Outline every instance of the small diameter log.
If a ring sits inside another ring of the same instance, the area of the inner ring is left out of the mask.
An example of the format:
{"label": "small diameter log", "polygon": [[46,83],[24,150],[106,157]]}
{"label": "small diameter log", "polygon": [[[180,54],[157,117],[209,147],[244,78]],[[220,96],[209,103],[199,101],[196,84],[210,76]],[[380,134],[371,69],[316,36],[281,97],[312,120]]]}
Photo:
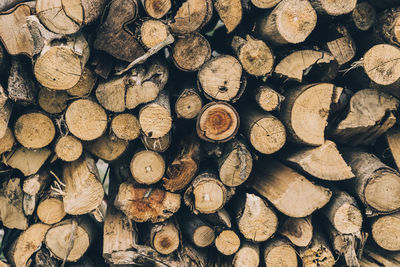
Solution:
{"label": "small diameter log", "polygon": [[206,62],[201,68],[198,73],[198,86],[204,93],[207,98],[218,100],[234,102],[239,99],[245,87],[245,83],[242,79],[242,67],[239,61],[234,57],[227,55],[221,55]]}
{"label": "small diameter log", "polygon": [[24,193],[23,200],[23,206],[24,212],[27,216],[32,215],[36,207],[36,205],[44,190],[49,184],[51,180],[50,174],[46,171],[41,171],[33,175],[26,178],[23,184],[22,189]]}
{"label": "small diameter log", "polygon": [[141,140],[146,149],[152,150],[158,152],[164,152],[168,149],[171,144],[171,132],[168,132],[167,134],[162,137],[158,138],[151,138],[146,136],[142,134],[141,136]]}
{"label": "small diameter log", "polygon": [[304,41],[313,30],[315,28],[317,21],[317,16],[315,11],[308,1],[300,0],[282,0],[272,11],[270,14],[261,16],[256,24],[256,31],[261,39],[268,41],[275,45],[281,45],[291,43],[296,44]]}
{"label": "small diameter log", "polygon": [[87,99],[80,99],[71,103],[67,109],[65,115],[65,120],[67,125],[70,132],[78,138],[84,141],[90,141],[98,138],[103,135],[106,129],[107,125],[107,116],[103,108],[95,102],[91,100]]}
{"label": "small diameter log", "polygon": [[240,110],[241,118],[241,126],[244,134],[248,139],[253,147],[259,152],[265,154],[272,154],[280,150],[284,145],[286,141],[286,131],[284,126],[281,121],[269,113],[263,111],[257,108],[246,107]]}
{"label": "small diameter log", "polygon": [[77,160],[81,155],[83,151],[83,149],[81,141],[75,137],[71,135],[66,135],[59,138],[56,143],[55,148],[54,150],[58,158],[59,158],[64,161],[69,162]]}
{"label": "small diameter log", "polygon": [[376,17],[376,12],[374,8],[370,3],[366,2],[359,2],[351,13],[350,20],[350,24],[355,30],[359,31],[364,32],[368,30],[374,25]]}
{"label": "small diameter log", "polygon": [[318,69],[317,81],[322,82],[328,82],[335,78],[337,74],[339,65],[334,56],[327,52],[307,49],[303,50],[296,51],[283,58],[276,66],[274,70],[274,74],[280,78],[286,80],[292,80],[297,82],[302,83],[306,76],[313,68]]}
{"label": "small diameter log", "polygon": [[[390,129],[385,133],[386,140],[390,150],[392,156],[397,167],[397,169],[400,169],[400,130],[398,127],[394,127]],[[0,138],[0,142],[1,144],[1,140]],[[1,148],[0,151],[1,153]]]}
{"label": "small diameter log", "polygon": [[239,236],[232,230],[223,230],[216,236],[215,241],[215,246],[220,253],[224,255],[228,256],[232,255],[236,253],[240,247],[240,243],[241,243]]}
{"label": "small diameter log", "polygon": [[299,248],[298,252],[301,259],[304,267],[334,266],[336,261],[328,244],[325,238],[321,232],[317,231],[314,234],[311,244],[305,248]]}
{"label": "small diameter log", "polygon": [[181,227],[183,235],[195,245],[198,247],[206,247],[210,245],[214,242],[215,236],[214,230],[211,226],[207,224],[198,217],[191,215],[185,218],[185,219],[181,221]]}
{"label": "small diameter log", "polygon": [[76,217],[78,218],[64,220],[52,226],[47,232],[44,240],[47,248],[50,250],[55,257],[61,260],[71,262],[75,262],[81,258],[95,238],[95,226],[88,217]]}
{"label": "small diameter log", "polygon": [[282,238],[274,238],[269,240],[265,243],[263,252],[263,256],[266,266],[298,266],[297,255],[296,251],[290,243],[286,240]]}
{"label": "small diameter log", "polygon": [[279,110],[282,102],[284,101],[285,97],[278,93],[267,85],[261,85],[263,86],[259,86],[255,91],[255,95],[254,93],[255,100],[259,107],[268,112],[276,110]]}
{"label": "small diameter log", "polygon": [[207,172],[203,172],[197,176],[186,190],[184,194],[184,200],[185,204],[191,208],[195,214],[201,213],[208,214],[216,212],[224,206],[230,196],[231,196],[232,192],[227,190],[227,189],[217,177],[214,173]]}
{"label": "small diameter log", "polygon": [[42,166],[50,155],[51,151],[47,148],[35,149],[28,149],[24,147],[19,147],[12,153],[8,154],[6,159],[4,163],[9,166],[16,169],[20,170],[24,175],[24,176],[28,176],[36,173]]}
{"label": "small diameter log", "polygon": [[106,161],[112,161],[117,159],[127,150],[129,142],[125,140],[120,139],[108,134],[104,134],[99,138],[86,144],[86,149],[92,154],[96,157],[100,158]]}
{"label": "small diameter log", "polygon": [[0,190],[0,219],[5,227],[12,229],[24,230],[28,228],[28,223],[27,219],[24,214],[23,207],[23,193],[21,189],[20,182],[20,178],[11,178],[11,179],[2,183],[2,187]]}
{"label": "small diameter log", "polygon": [[79,80],[77,84],[76,84],[71,88],[67,90],[66,90],[69,95],[77,97],[81,97],[89,95],[95,85],[97,80],[97,76],[93,73],[91,69],[85,67]]}
{"label": "small diameter log", "polygon": [[303,148],[295,152],[285,156],[285,159],[291,163],[295,164],[298,168],[313,176],[323,180],[334,181],[338,181],[350,179],[354,177],[354,175],[351,170],[351,169],[343,159],[334,142],[326,140],[324,144],[318,147]]}
{"label": "small diameter log", "polygon": [[166,190],[173,192],[181,190],[185,188],[192,180],[195,176],[199,168],[200,162],[200,143],[197,137],[192,135],[188,135],[185,139],[184,137],[179,144],[178,151],[175,157],[172,161],[168,166],[166,172],[167,178],[163,178],[163,185]]}
{"label": "small diameter log", "polygon": [[131,161],[130,166],[130,170],[133,177],[138,183],[148,185],[156,183],[164,176],[165,168],[166,170],[165,162],[162,156],[158,153],[153,151],[147,150],[142,150],[135,153]]}
{"label": "small diameter log", "polygon": [[277,231],[278,223],[278,218],[276,214],[266,201],[257,196],[253,194],[246,193],[245,195],[238,199],[238,201],[234,205],[238,228],[245,238],[254,242],[261,242],[265,241],[271,237]]}
{"label": "small diameter log", "polygon": [[180,242],[180,235],[178,230],[175,225],[172,221],[168,221],[161,223],[153,225],[150,231],[150,238],[151,246],[158,252],[164,255],[167,255],[177,250],[179,246]]}
{"label": "small diameter log", "polygon": [[276,160],[269,158],[264,158],[259,160],[254,169],[251,184],[252,188],[258,192],[273,204],[279,211],[288,216],[297,218],[307,216],[324,206],[328,203],[332,194],[329,189],[315,185],[308,180],[303,176]]}
{"label": "small diameter log", "polygon": [[400,228],[400,214],[398,213],[388,215],[379,217],[374,220],[371,227],[371,234],[374,241],[381,247],[386,250],[393,251],[400,251],[400,238],[398,235]]}
{"label": "small diameter log", "polygon": [[79,215],[88,213],[100,206],[104,196],[104,192],[103,187],[100,181],[99,174],[94,160],[85,154],[82,158],[76,161],[68,163],[64,163],[63,174],[63,182],[65,185],[63,196],[64,208],[65,212],[72,215]]}
{"label": "small diameter log", "polygon": [[243,242],[240,248],[235,255],[232,261],[232,265],[235,267],[258,267],[260,262],[260,253],[258,244],[247,242]]}
{"label": "small diameter log", "polygon": [[178,98],[175,103],[175,111],[178,118],[189,119],[194,119],[199,115],[200,111],[203,106],[203,101],[201,96],[195,86],[188,86],[190,87],[183,88],[183,89],[179,94]]}
{"label": "small diameter log", "polygon": [[118,138],[123,140],[130,141],[135,139],[139,137],[140,133],[140,127],[139,122],[136,116],[132,114],[128,113],[117,114],[112,120],[111,123],[111,130],[114,135]]}
{"label": "small diameter log", "polygon": [[180,208],[181,202],[181,196],[178,194],[171,193],[158,188],[142,187],[138,187],[128,183],[122,183],[119,188],[119,190],[115,200],[114,205],[126,214],[129,219],[139,222],[151,221],[152,223],[164,221],[172,216]]}
{"label": "small diameter log", "polygon": [[213,12],[213,8],[212,1],[208,0],[187,0],[181,5],[169,26],[170,26],[171,32],[177,35],[186,35],[198,31],[206,25],[210,20],[212,16]]}
{"label": "small diameter log", "polygon": [[353,151],[347,151],[343,154],[345,159],[351,167],[356,178],[351,181],[351,188],[362,202],[366,208],[366,216],[373,216],[379,214],[391,213],[400,209],[400,177],[397,171],[384,164],[374,155],[363,151],[354,149]]}
{"label": "small diameter log", "polygon": [[209,43],[206,38],[199,33],[192,33],[192,34],[184,36],[180,38],[176,41],[172,51],[172,55],[173,61],[176,67],[184,71],[197,71],[204,63],[210,59],[211,55],[211,48]]}
{"label": "small diameter log", "polygon": [[287,129],[291,141],[300,144],[315,146],[323,145],[325,142],[325,128],[326,126],[331,104],[336,90],[334,84],[323,83],[318,84],[306,85],[291,89],[282,106],[281,118]]}
{"label": "small diameter log", "polygon": [[252,156],[250,152],[242,141],[238,139],[234,139],[226,144],[222,155],[218,160],[218,164],[219,176],[220,180],[227,186],[238,186],[247,180],[252,170],[253,162]]}
{"label": "small diameter log", "polygon": [[[76,85],[79,81],[89,56],[89,46],[85,38],[81,33],[77,35],[68,37],[65,44],[56,42],[51,43],[51,46],[45,47],[34,63],[34,74],[38,82],[45,87],[56,90],[66,90],[71,88]],[[59,66],[56,68],[53,66]]]}
{"label": "small diameter log", "polygon": [[44,87],[42,87],[39,92],[38,99],[38,103],[41,108],[45,111],[51,114],[55,114],[60,113],[66,109],[67,107],[68,96],[67,92],[64,91],[50,90]]}
{"label": "small diameter log", "polygon": [[313,235],[313,227],[311,219],[311,216],[301,218],[294,218],[288,217],[284,220],[279,229],[279,233],[283,236],[287,238],[294,245],[298,247],[305,247],[309,245],[312,239]]}
{"label": "small diameter log", "polygon": [[[374,143],[377,138],[384,133],[394,125],[396,121],[394,114],[398,108],[400,103],[398,99],[388,94],[375,89],[365,89],[357,92],[351,97],[349,111],[345,119],[339,123],[337,127],[333,130],[333,135],[338,142],[344,143],[348,143],[353,146],[362,145],[360,144],[366,145]],[[370,109],[371,105],[375,107],[374,109]],[[369,114],[366,118],[365,114]]]}
{"label": "small diameter log", "polygon": [[23,105],[36,104],[36,100],[38,91],[38,88],[34,82],[31,73],[27,70],[31,69],[31,65],[25,61],[18,57],[13,57],[11,60],[11,64],[10,73],[8,79],[8,87],[7,85],[8,98],[16,102],[22,103]]}
{"label": "small diameter log", "polygon": [[231,32],[239,25],[242,20],[243,12],[242,1],[240,0],[218,0],[214,1],[214,7],[225,26],[227,30],[227,34]]}
{"label": "small diameter log", "polygon": [[246,40],[238,36],[234,36],[232,40],[231,45],[242,66],[245,71],[251,75],[259,77],[260,76],[265,76],[272,72],[274,64],[274,56],[271,49],[262,41],[256,39],[249,35],[246,35]]}
{"label": "small diameter log", "polygon": [[54,224],[60,222],[66,215],[62,198],[59,196],[52,195],[51,193],[41,199],[37,207],[36,214],[40,221],[46,224]]}
{"label": "small diameter log", "polygon": [[202,139],[211,142],[224,142],[228,141],[234,137],[239,129],[240,121],[239,115],[233,106],[225,102],[210,102],[202,108],[197,118],[196,128],[198,136]]}
{"label": "small diameter log", "polygon": [[361,212],[357,204],[355,199],[347,193],[343,191],[333,190],[331,201],[321,210],[323,215],[326,217],[335,228],[338,231],[343,234],[353,234],[361,231],[363,221],[363,217]]}
{"label": "small diameter log", "polygon": [[0,138],[0,155],[6,152],[11,151],[15,143],[15,139],[13,134],[10,128],[6,128],[5,134],[4,134],[2,138]]}
{"label": "small diameter log", "polygon": [[159,19],[165,16],[170,10],[172,6],[171,0],[144,0],[144,4],[143,5],[146,12],[149,16],[154,18]]}
{"label": "small diameter log", "polygon": [[30,226],[26,231],[22,232],[12,245],[12,246],[8,253],[8,258],[13,266],[20,267],[24,267],[28,265],[28,262],[32,255],[40,248],[45,237],[46,233],[51,226],[43,224],[37,223]]}
{"label": "small diameter log", "polygon": [[172,117],[170,107],[169,96],[166,91],[162,91],[154,101],[146,105],[140,109],[138,119],[139,117],[139,122],[144,135],[153,138],[159,138],[164,136],[171,130],[172,124]]}
{"label": "small diameter log", "polygon": [[149,19],[150,20],[146,20],[141,24],[140,29],[140,35],[141,41],[144,46],[149,49],[153,47],[154,47],[167,39],[168,35],[170,34],[169,31],[168,26],[159,20],[155,20]]}
{"label": "small diameter log", "polygon": [[318,14],[334,16],[338,16],[340,15],[347,14],[353,11],[356,6],[357,2],[357,0],[336,0],[332,1],[326,0],[310,0],[311,4]]}
{"label": "small diameter log", "polygon": [[338,26],[336,29],[336,33],[338,36],[334,39],[330,41],[326,42],[327,49],[332,55],[336,60],[340,66],[341,66],[351,61],[354,57],[356,53],[356,46],[354,41],[347,30],[345,26]]}

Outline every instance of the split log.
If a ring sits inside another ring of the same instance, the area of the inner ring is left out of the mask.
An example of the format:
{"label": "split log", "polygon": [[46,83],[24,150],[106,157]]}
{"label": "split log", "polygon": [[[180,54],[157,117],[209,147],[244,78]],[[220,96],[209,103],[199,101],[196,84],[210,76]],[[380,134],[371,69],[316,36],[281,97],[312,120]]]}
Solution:
{"label": "split log", "polygon": [[382,216],[374,219],[371,227],[371,235],[374,241],[381,247],[386,250],[393,251],[400,251],[400,238],[397,233],[399,232],[400,228],[400,213],[395,213],[388,215]]}
{"label": "split log", "polygon": [[66,212],[64,210],[64,205],[63,201],[61,197],[51,193],[46,195],[42,198],[37,206],[36,214],[40,221],[44,223],[49,225],[58,223],[59,222],[66,216]]}
{"label": "split log", "polygon": [[311,244],[308,247],[299,249],[298,252],[301,259],[304,267],[331,266],[335,266],[335,259],[330,248],[330,247],[326,241],[324,236],[318,230],[314,234]]}
{"label": "split log", "polygon": [[288,217],[284,220],[279,229],[279,233],[286,238],[292,242],[295,246],[300,247],[304,247],[308,246],[311,242],[313,235],[313,226],[311,220],[311,216],[301,218],[294,218]]}
{"label": "split log", "polygon": [[232,40],[231,45],[243,68],[249,74],[257,77],[261,76],[265,76],[271,73],[274,65],[274,56],[271,49],[262,41],[256,39],[249,35],[244,39],[238,36],[234,36]]}
{"label": "split log", "polygon": [[41,171],[25,179],[23,183],[22,189],[24,193],[23,198],[23,206],[24,212],[27,216],[32,215],[36,207],[37,202],[42,195],[45,189],[49,184],[51,180],[50,173],[46,171]]}
{"label": "split log", "polygon": [[7,181],[4,181],[0,190],[0,219],[5,227],[12,229],[24,230],[28,228],[28,221],[24,214],[23,207],[23,194],[20,183],[20,178],[12,178]]}
{"label": "split log", "polygon": [[46,246],[52,253],[55,257],[61,260],[71,262],[75,262],[81,258],[95,238],[95,227],[88,217],[76,217],[78,218],[64,220],[54,225],[47,231],[44,242]]}
{"label": "split log", "polygon": [[8,257],[13,266],[20,267],[24,267],[28,265],[28,262],[31,256],[40,248],[45,237],[46,233],[51,226],[43,224],[37,223],[32,225],[18,237],[12,246],[8,253]]}
{"label": "split log", "polygon": [[14,128],[14,134],[19,143],[23,145],[24,147],[34,149],[42,148],[46,146],[51,143],[54,138],[56,133],[54,124],[48,116],[43,113],[39,112],[31,112],[20,116],[15,123]]}
{"label": "split log", "polygon": [[136,116],[130,113],[123,113],[117,115],[112,119],[110,128],[111,128],[112,133],[118,138],[123,140],[130,141],[135,139],[139,137],[140,131],[140,127],[139,122]]}
{"label": "split log", "polygon": [[242,67],[239,61],[234,57],[227,55],[221,55],[206,62],[201,68],[198,73],[198,86],[204,93],[207,98],[217,100],[234,102],[239,99],[246,85],[242,78]]}
{"label": "split log", "polygon": [[8,78],[8,85],[7,90],[9,99],[10,99],[16,102],[19,102],[25,105],[36,104],[36,100],[38,91],[38,87],[35,84],[31,76],[32,76],[27,70],[31,68],[30,64],[29,64],[20,58],[13,57],[11,60],[10,74]]}
{"label": "split log", "polygon": [[225,26],[227,30],[227,34],[231,32],[240,24],[242,20],[243,12],[242,1],[240,0],[218,0],[214,1],[214,7]]}
{"label": "split log", "polygon": [[344,1],[340,0],[331,1],[327,0],[310,0],[310,2],[313,7],[317,12],[318,14],[334,16],[338,16],[340,15],[347,14],[353,11],[356,6],[357,2],[357,0],[348,0]]}
{"label": "split log", "polygon": [[326,205],[329,201],[332,193],[329,189],[315,185],[309,181],[303,176],[286,166],[275,160],[268,158],[263,158],[258,160],[258,164],[256,164],[253,173],[253,179],[251,181],[252,188],[258,192],[273,204],[279,211],[288,216],[298,218],[308,216],[316,210]]}
{"label": "split log", "polygon": [[99,174],[94,160],[85,154],[82,158],[76,161],[68,163],[64,163],[63,174],[63,182],[65,185],[64,191],[62,195],[63,197],[64,209],[66,213],[73,215],[79,215],[88,213],[100,206],[104,196],[104,192],[102,184],[101,185]]}
{"label": "split log", "polygon": [[69,162],[77,160],[82,155],[83,149],[82,144],[80,140],[71,135],[66,135],[61,137],[56,141],[55,148],[54,150],[58,158],[62,159],[61,160]]}
{"label": "split log", "polygon": [[338,181],[350,179],[354,177],[354,175],[351,170],[351,169],[343,159],[334,142],[326,140],[324,144],[318,147],[306,148],[299,149],[299,150],[284,157],[286,160],[294,164],[307,173],[313,176],[323,180],[334,181]]}
{"label": "split log", "polygon": [[267,241],[264,248],[263,256],[266,266],[298,266],[297,257],[297,253],[296,251],[289,242],[282,238],[274,238]]}
{"label": "split log", "polygon": [[237,253],[235,255],[232,261],[232,265],[235,267],[258,267],[259,265],[260,259],[260,255],[259,248],[258,244],[251,243],[247,242],[243,242],[241,246]]}
{"label": "split log", "polygon": [[370,29],[371,29],[375,22],[376,16],[376,12],[374,8],[370,3],[366,2],[359,2],[351,13],[350,19],[350,23],[351,27],[355,29],[357,31],[364,32]]}
{"label": "split log", "polygon": [[241,242],[238,235],[232,230],[227,229],[229,230],[223,230],[219,232],[215,239],[215,246],[220,253],[224,255],[228,256],[232,255],[236,253],[240,247]]}
{"label": "split log", "polygon": [[90,141],[98,138],[103,135],[106,129],[107,125],[107,116],[103,108],[95,102],[89,99],[80,99],[71,103],[67,109],[65,115],[65,121],[69,131],[75,136],[80,139],[84,141]]}
{"label": "split log", "polygon": [[366,209],[365,213],[368,216],[373,216],[379,214],[384,214],[391,213],[400,209],[400,177],[397,171],[384,164],[374,155],[360,150],[353,149],[352,151],[347,151],[344,154],[344,158],[351,167],[356,178],[352,180],[350,185],[352,190],[364,205]]}
{"label": "split log", "polygon": [[276,110],[279,110],[282,102],[284,101],[285,97],[278,93],[267,85],[263,85],[256,88],[254,95],[255,100],[259,107],[268,112]]}
{"label": "split log", "polygon": [[198,33],[193,33],[180,38],[176,41],[172,51],[172,58],[174,63],[177,68],[184,71],[196,71],[201,68],[204,63],[210,59],[211,55],[211,48],[209,43],[205,37]]}
{"label": "split log", "polygon": [[88,96],[94,87],[96,83],[97,79],[97,75],[96,77],[90,68],[85,67],[79,80],[77,84],[76,84],[71,88],[66,90],[66,91],[69,95],[77,97],[81,97]]}
{"label": "split log", "polygon": [[174,221],[167,221],[165,222],[156,224],[151,227],[150,234],[150,238],[151,246],[158,252],[164,255],[167,255],[177,250],[180,243],[180,235],[178,230],[173,222]]}
{"label": "split log", "polygon": [[255,108],[246,107],[240,110],[241,118],[241,126],[244,134],[248,139],[253,147],[259,152],[265,154],[272,154],[280,150],[284,145],[286,141],[286,131],[284,126],[280,120],[279,120],[271,114]]}
{"label": "split log", "polygon": [[181,195],[168,192],[158,188],[142,187],[138,187],[128,183],[121,183],[118,193],[114,202],[114,205],[126,214],[129,219],[139,222],[151,221],[152,223],[164,221],[172,216],[180,208],[181,202]]}
{"label": "split log", "polygon": [[146,149],[152,150],[158,152],[164,152],[168,149],[171,144],[171,132],[168,132],[167,134],[159,138],[154,138],[148,137],[142,134],[141,136],[141,140]]}
{"label": "split log", "polygon": [[348,31],[346,27],[342,26],[337,26],[335,32],[337,37],[330,41],[326,42],[327,49],[332,55],[336,60],[340,66],[344,65],[352,60],[356,54],[356,48],[355,43]]}
{"label": "split log", "polygon": [[102,159],[106,161],[112,161],[117,159],[127,150],[129,143],[128,141],[120,139],[108,134],[104,134],[99,138],[86,144],[86,149],[92,154],[96,157]]}
{"label": "split log", "polygon": [[181,228],[183,233],[185,237],[198,247],[206,247],[210,245],[214,242],[215,236],[214,229],[199,218],[199,217],[191,215],[186,217],[182,222]]}
{"label": "split log", "polygon": [[304,41],[313,30],[315,28],[317,21],[317,16],[315,11],[308,1],[300,0],[282,0],[272,11],[270,14],[261,16],[256,24],[256,31],[261,39],[270,42],[275,45],[281,45],[291,43],[296,44]]}
{"label": "split log", "polygon": [[163,185],[166,190],[173,192],[181,190],[185,188],[192,180],[196,174],[199,169],[200,161],[200,143],[198,139],[192,135],[188,135],[188,137],[183,139],[179,144],[178,151],[175,157],[172,161],[168,166],[166,172],[167,178],[163,178]]}
{"label": "split log", "polygon": [[41,108],[45,111],[51,114],[55,114],[60,113],[66,109],[67,107],[68,96],[67,92],[64,91],[50,90],[46,88],[42,87],[39,92],[38,97],[38,103]]}
{"label": "split log", "polygon": [[238,186],[245,182],[248,178],[251,172],[253,164],[252,156],[250,152],[242,141],[238,139],[234,139],[226,144],[222,155],[218,160],[218,164],[219,176],[220,180],[227,186]]}
{"label": "split log", "polygon": [[[395,124],[396,120],[394,113],[398,108],[400,103],[398,99],[386,93],[373,89],[365,89],[357,92],[351,97],[349,111],[345,119],[339,123],[332,133],[337,141],[343,143],[348,143],[353,146],[362,144],[367,145],[375,142],[375,140],[389,129]],[[375,107],[374,109],[370,109],[371,105]]]}
{"label": "split log", "polygon": [[149,16],[154,18],[159,19],[165,16],[170,10],[172,6],[171,1],[172,0],[144,0],[144,4],[143,5],[146,12]]}
{"label": "split log", "polygon": [[210,102],[202,108],[197,118],[196,128],[198,136],[202,139],[211,142],[225,142],[231,140],[236,134],[239,128],[240,122],[239,114],[238,113],[233,106],[225,102]]}
{"label": "split log", "polygon": [[13,105],[11,101],[7,100],[8,101],[5,101],[4,105],[0,106],[0,138],[4,138],[8,129],[9,129],[8,126],[12,111],[12,109]]}
{"label": "split log", "polygon": [[288,130],[288,133],[291,141],[300,144],[315,146],[323,145],[325,142],[325,129],[332,101],[335,94],[335,87],[333,84],[323,83],[306,85],[291,89],[289,95],[285,96],[286,98],[282,106],[281,113],[282,120]]}
{"label": "split log", "polygon": [[156,152],[147,150],[142,150],[135,153],[131,161],[130,166],[130,170],[133,178],[139,183],[148,185],[156,183],[162,179],[164,174],[166,166],[165,167],[165,162],[162,156]]}
{"label": "split log", "polygon": [[13,153],[9,153],[6,158],[4,163],[12,167],[12,168],[20,170],[24,175],[24,176],[28,176],[36,173],[42,166],[51,154],[50,150],[46,148],[36,149],[34,150],[23,147],[18,147]]}
{"label": "split log", "polygon": [[[397,167],[397,169],[400,169],[400,129],[397,127],[392,127],[392,128],[388,130],[385,134],[386,140],[392,156]],[[1,148],[0,150],[1,152]]]}
{"label": "split log", "polygon": [[245,195],[240,197],[234,204],[235,216],[237,220],[238,228],[243,235],[246,239],[255,242],[261,242],[265,241],[274,235],[277,230],[278,224],[278,218],[276,214],[273,209],[269,206],[267,202],[259,197],[253,194],[246,193]]}
{"label": "split log", "polygon": [[200,111],[203,106],[203,102],[202,98],[200,94],[195,86],[185,86],[181,92],[179,94],[178,98],[175,103],[175,111],[178,118],[189,119],[193,119],[197,117],[200,112]]}
{"label": "split log", "polygon": [[15,143],[15,139],[13,134],[10,128],[6,128],[6,130],[4,135],[1,139],[0,137],[0,155],[6,152],[11,151]]}

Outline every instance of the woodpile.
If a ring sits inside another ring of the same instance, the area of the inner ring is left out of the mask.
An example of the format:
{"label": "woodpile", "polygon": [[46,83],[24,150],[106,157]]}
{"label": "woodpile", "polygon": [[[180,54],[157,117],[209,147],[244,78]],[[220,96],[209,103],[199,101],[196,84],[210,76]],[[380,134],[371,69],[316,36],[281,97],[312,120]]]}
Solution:
{"label": "woodpile", "polygon": [[0,0],[0,266],[55,266],[258,267],[400,266],[400,0],[33,0]]}

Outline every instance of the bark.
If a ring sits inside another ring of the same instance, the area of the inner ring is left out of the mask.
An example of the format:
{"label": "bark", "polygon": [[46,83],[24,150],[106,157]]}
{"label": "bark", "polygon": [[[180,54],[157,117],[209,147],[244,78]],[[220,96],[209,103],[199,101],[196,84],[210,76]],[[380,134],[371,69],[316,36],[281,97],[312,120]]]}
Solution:
{"label": "bark", "polygon": [[203,101],[201,96],[195,85],[185,85],[179,94],[177,99],[175,103],[175,112],[178,118],[189,119],[195,119],[200,112],[203,106]]}
{"label": "bark", "polygon": [[23,208],[23,193],[21,189],[20,182],[20,178],[12,178],[7,181],[4,181],[0,190],[0,217],[2,222],[5,227],[12,229],[26,230],[28,227],[28,222],[27,218],[24,213]]}
{"label": "bark", "polygon": [[392,156],[397,167],[398,170],[400,167],[400,131],[398,127],[393,127],[386,132],[385,135],[386,140]]}
{"label": "bark", "polygon": [[10,99],[16,102],[19,102],[25,105],[36,104],[36,99],[38,91],[37,87],[34,82],[30,74],[27,70],[27,65],[22,59],[13,57],[11,61],[10,75],[8,78],[8,85],[7,90],[9,99]]}
{"label": "bark", "polygon": [[381,247],[386,250],[391,251],[400,251],[400,238],[394,233],[398,233],[400,226],[400,214],[398,213],[391,214],[379,217],[373,220],[371,227],[371,235],[374,241]]}
{"label": "bark", "polygon": [[82,154],[83,150],[82,142],[78,139],[75,137],[71,135],[66,135],[61,137],[56,141],[55,148],[55,152],[58,158],[62,160],[67,162],[71,162],[79,159]]}
{"label": "bark", "polygon": [[158,152],[164,152],[170,147],[171,143],[171,132],[168,132],[167,134],[159,138],[153,138],[146,136],[142,134],[141,136],[141,140],[146,149],[152,150]]}
{"label": "bark", "polygon": [[259,247],[257,243],[243,242],[240,248],[233,258],[232,265],[235,267],[240,267],[238,266],[247,267],[255,267],[259,266],[260,258],[260,254]]}

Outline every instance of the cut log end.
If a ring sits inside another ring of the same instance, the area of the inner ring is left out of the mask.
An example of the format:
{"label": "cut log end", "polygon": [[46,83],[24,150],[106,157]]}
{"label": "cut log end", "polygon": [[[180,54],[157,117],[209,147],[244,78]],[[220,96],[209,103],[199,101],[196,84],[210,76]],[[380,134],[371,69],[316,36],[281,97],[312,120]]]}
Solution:
{"label": "cut log end", "polygon": [[64,207],[63,202],[61,199],[54,197],[50,197],[42,200],[38,205],[36,213],[40,221],[44,223],[49,225],[54,224],[59,222],[64,218],[66,214],[64,210]]}
{"label": "cut log end", "polygon": [[363,221],[363,218],[360,210],[356,207],[355,206],[348,203],[344,203],[336,212],[334,218],[334,225],[337,230],[342,233],[347,234],[359,232],[361,229]]}
{"label": "cut log end", "polygon": [[260,260],[259,249],[258,245],[253,243],[249,243],[245,242],[241,247],[235,255],[233,259],[232,264],[234,267],[258,267],[259,265]]}
{"label": "cut log end", "polygon": [[11,151],[15,143],[15,139],[13,134],[9,127],[7,128],[3,137],[1,138],[0,139],[0,155],[6,152]]}
{"label": "cut log end", "polygon": [[196,246],[201,247],[206,247],[210,245],[214,242],[215,236],[214,231],[210,226],[204,225],[199,227],[194,231],[193,236],[193,241]]}
{"label": "cut log end", "polygon": [[386,250],[392,251],[396,251],[400,250],[400,239],[397,234],[400,230],[400,217],[398,213],[394,214],[380,217],[373,222],[371,232],[373,238],[377,244],[381,247]]}
{"label": "cut log end", "polygon": [[347,14],[353,11],[356,6],[357,2],[357,0],[337,0],[333,1],[327,0],[310,0],[311,3],[318,13],[323,14],[325,14],[333,16],[337,16],[345,14]]}
{"label": "cut log end", "polygon": [[264,255],[263,255],[266,266],[297,266],[298,264],[297,257],[297,253],[295,249],[287,242],[281,239],[275,239],[268,241],[264,251]]}
{"label": "cut log end", "polygon": [[240,240],[238,236],[234,231],[230,230],[224,230],[216,237],[215,241],[215,245],[219,252],[220,251],[223,255],[228,255],[226,256],[232,255],[237,252],[240,246]]}
{"label": "cut log end", "polygon": [[67,90],[67,93],[72,96],[81,97],[89,95],[91,91],[95,85],[97,80],[97,78],[92,71],[88,68],[84,68],[83,72],[77,84],[76,84],[71,88]]}
{"label": "cut log end", "polygon": [[165,170],[165,162],[161,155],[153,151],[144,150],[134,154],[130,164],[130,169],[133,177],[138,183],[145,184],[153,184],[159,181],[163,177]]}
{"label": "cut log end", "polygon": [[251,0],[251,3],[258,8],[266,9],[271,8],[278,4],[281,0]]}
{"label": "cut log end", "polygon": [[83,150],[82,143],[78,139],[73,136],[61,136],[63,137],[59,138],[55,146],[55,150],[57,157],[65,161],[69,162],[77,160],[81,155]]}
{"label": "cut log end", "polygon": [[144,21],[140,28],[140,32],[141,38],[142,43],[149,49],[157,45],[162,42],[168,37],[169,33],[168,26],[158,20],[147,20],[145,21]]}
{"label": "cut log end", "polygon": [[271,88],[267,86],[260,86],[260,87],[256,89],[255,98],[256,101],[259,106],[264,110],[268,112],[276,110],[280,108],[280,104],[284,99],[284,97]]}
{"label": "cut log end", "polygon": [[374,8],[370,3],[366,2],[359,2],[354,9],[351,14],[352,21],[357,29],[361,31],[366,31],[370,29],[373,25],[375,23],[376,13],[375,9]]}
{"label": "cut log end", "polygon": [[133,114],[127,113],[122,113],[124,114],[119,114],[113,118],[112,122],[111,123],[111,129],[114,134],[120,139],[130,141],[135,139],[139,137],[140,133],[140,125],[138,119]]}
{"label": "cut log end", "polygon": [[157,104],[153,103],[147,105],[140,110],[139,117],[139,121],[141,128],[146,136],[153,138],[159,138],[167,134],[170,130],[172,126],[172,118],[170,112],[164,107]]}
{"label": "cut log end", "polygon": [[389,212],[400,208],[400,199],[397,197],[400,193],[400,178],[397,174],[383,170],[378,170],[377,175],[373,182],[367,184],[365,188],[365,199],[368,204],[375,209],[381,211],[385,212]]}
{"label": "cut log end", "polygon": [[129,144],[128,141],[120,139],[110,135],[105,134],[99,138],[86,144],[86,149],[95,156],[103,160],[108,161],[113,161],[119,158],[127,149]]}

